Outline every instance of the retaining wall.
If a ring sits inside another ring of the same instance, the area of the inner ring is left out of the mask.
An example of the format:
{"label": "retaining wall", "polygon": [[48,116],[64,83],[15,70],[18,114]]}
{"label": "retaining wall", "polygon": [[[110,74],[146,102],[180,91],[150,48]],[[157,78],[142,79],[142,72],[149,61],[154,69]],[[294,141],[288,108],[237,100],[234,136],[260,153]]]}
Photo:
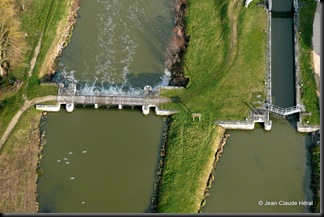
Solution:
{"label": "retaining wall", "polygon": [[56,105],[36,105],[36,109],[38,110],[45,111],[58,112],[60,110],[61,104],[59,103]]}
{"label": "retaining wall", "polygon": [[232,129],[249,130],[253,130],[255,126],[254,122],[252,121],[216,121],[215,124],[218,125],[219,125],[226,129]]}
{"label": "retaining wall", "polygon": [[320,126],[314,126],[302,124],[301,122],[297,122],[297,130],[298,132],[307,133],[314,132],[320,130]]}

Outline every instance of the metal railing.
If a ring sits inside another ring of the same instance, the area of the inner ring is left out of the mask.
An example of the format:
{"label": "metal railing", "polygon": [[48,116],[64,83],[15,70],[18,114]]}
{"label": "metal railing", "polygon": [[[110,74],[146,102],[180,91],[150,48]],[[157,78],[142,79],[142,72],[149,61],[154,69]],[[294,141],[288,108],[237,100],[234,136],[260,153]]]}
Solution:
{"label": "metal railing", "polygon": [[266,104],[265,103],[264,108],[270,112],[283,116],[286,116],[300,112],[301,112],[301,107],[299,106],[298,105],[286,108],[284,108],[271,104]]}

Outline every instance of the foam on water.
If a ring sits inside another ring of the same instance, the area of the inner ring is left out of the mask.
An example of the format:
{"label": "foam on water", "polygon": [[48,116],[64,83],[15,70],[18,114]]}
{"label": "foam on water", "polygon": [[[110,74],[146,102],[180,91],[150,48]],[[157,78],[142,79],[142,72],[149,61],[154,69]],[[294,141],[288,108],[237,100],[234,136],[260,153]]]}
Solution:
{"label": "foam on water", "polygon": [[[154,89],[160,86],[167,86],[170,79],[170,72],[165,69],[163,73],[163,60],[164,46],[161,40],[167,41],[167,31],[161,20],[168,12],[164,9],[157,15],[150,15],[150,8],[157,7],[155,3],[149,2],[143,0],[127,2],[129,1],[107,0],[97,0],[97,4],[100,4],[100,9],[95,16],[96,26],[91,34],[96,34],[94,43],[90,45],[95,49],[85,49],[88,54],[86,59],[82,56],[78,57],[78,62],[70,64],[70,62],[60,64],[60,69],[57,74],[56,81],[66,84],[73,83],[77,83],[77,92],[81,94],[138,94],[143,93],[144,86],[149,85]],[[158,69],[160,64],[162,69]],[[84,40],[83,44],[88,42]],[[153,74],[156,74],[155,79]]]}

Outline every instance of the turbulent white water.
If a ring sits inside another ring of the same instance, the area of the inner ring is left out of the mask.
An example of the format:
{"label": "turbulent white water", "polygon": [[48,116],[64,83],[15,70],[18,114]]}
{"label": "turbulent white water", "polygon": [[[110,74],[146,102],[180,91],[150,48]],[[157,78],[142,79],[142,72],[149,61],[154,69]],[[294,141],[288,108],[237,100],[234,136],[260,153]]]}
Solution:
{"label": "turbulent white water", "polygon": [[[150,85],[154,88],[168,85],[170,74],[164,67],[165,53],[167,44],[171,35],[173,23],[173,16],[170,7],[166,7],[171,4],[168,0],[163,0],[158,3],[145,0],[130,1],[124,0],[99,0],[91,2],[97,6],[88,8],[93,16],[89,17],[89,13],[83,13],[82,8],[82,4],[86,4],[81,1],[79,13],[79,17],[73,35],[79,39],[72,40],[68,47],[64,50],[63,55],[60,61],[60,69],[56,80],[68,83],[72,82],[77,84],[78,92],[82,94],[99,94],[130,93],[134,94],[142,92],[145,85]],[[158,8],[159,13],[155,13]]]}

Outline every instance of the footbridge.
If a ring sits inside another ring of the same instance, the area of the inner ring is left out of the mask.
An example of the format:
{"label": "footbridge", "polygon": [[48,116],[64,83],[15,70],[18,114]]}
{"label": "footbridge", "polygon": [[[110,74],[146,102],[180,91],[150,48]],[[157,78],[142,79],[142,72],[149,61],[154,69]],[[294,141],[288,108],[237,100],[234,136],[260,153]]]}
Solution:
{"label": "footbridge", "polygon": [[123,93],[119,94],[109,95],[100,94],[88,95],[82,95],[76,92],[76,84],[71,84],[66,88],[63,84],[59,84],[59,89],[57,99],[57,105],[36,105],[37,110],[50,111],[56,111],[60,110],[60,106],[65,103],[67,112],[72,112],[76,105],[93,105],[95,109],[105,105],[108,109],[111,106],[118,106],[119,109],[121,109],[125,106],[131,106],[132,108],[136,106],[142,106],[142,111],[145,115],[149,114],[150,108],[155,106],[155,110],[158,115],[169,115],[174,113],[177,111],[171,111],[160,110],[158,107],[160,104],[170,102],[170,99],[162,96],[160,96],[160,87],[156,90],[152,90],[151,86],[145,86],[143,93],[139,94],[129,95]]}
{"label": "footbridge", "polygon": [[265,103],[267,104],[264,104],[264,109],[268,110],[268,111],[284,117],[290,115],[297,113],[302,112],[302,110],[301,106],[298,106],[298,105],[286,108],[283,108],[269,103]]}

